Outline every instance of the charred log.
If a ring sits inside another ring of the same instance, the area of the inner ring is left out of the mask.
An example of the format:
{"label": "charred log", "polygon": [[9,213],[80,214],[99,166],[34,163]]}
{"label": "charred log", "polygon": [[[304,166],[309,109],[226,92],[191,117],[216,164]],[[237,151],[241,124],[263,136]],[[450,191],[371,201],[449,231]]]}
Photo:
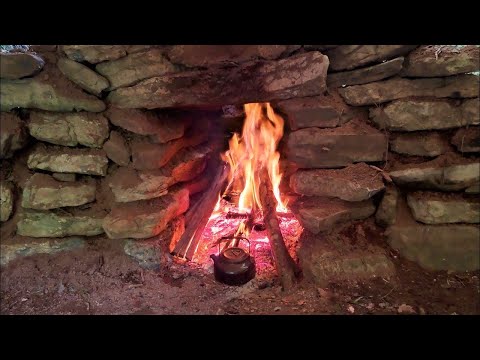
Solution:
{"label": "charred log", "polygon": [[210,188],[206,191],[198,202],[190,209],[186,215],[186,228],[184,233],[173,251],[173,255],[192,260],[204,229],[208,222],[209,218],[212,213],[221,193],[223,192],[227,184],[229,169],[228,165],[224,164],[221,164]]}

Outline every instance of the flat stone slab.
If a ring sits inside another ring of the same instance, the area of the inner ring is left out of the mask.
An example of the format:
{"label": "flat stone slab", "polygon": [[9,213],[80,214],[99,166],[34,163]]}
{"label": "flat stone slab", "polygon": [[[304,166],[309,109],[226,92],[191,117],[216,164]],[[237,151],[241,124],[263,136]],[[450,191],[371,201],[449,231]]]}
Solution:
{"label": "flat stone slab", "polygon": [[137,109],[121,109],[112,107],[105,113],[112,124],[139,135],[148,135],[155,143],[165,143],[180,138],[184,135],[185,129],[189,119],[187,115],[183,115],[178,116],[165,114],[161,114],[155,111],[145,111]]}
{"label": "flat stone slab", "polygon": [[23,190],[22,203],[22,207],[39,210],[46,210],[70,206],[79,206],[94,201],[96,192],[96,182],[90,178],[85,178],[77,182],[64,182],[55,180],[52,176],[40,173],[35,173],[27,182]]}
{"label": "flat stone slab", "polygon": [[299,48],[301,45],[174,45],[169,49],[168,54],[169,59],[175,63],[190,67],[206,67],[218,65],[229,65],[257,59],[262,59],[273,60],[285,53],[289,53]]}
{"label": "flat stone slab", "polygon": [[127,55],[127,50],[125,45],[63,45],[62,49],[67,56],[72,60],[80,62],[86,61],[93,64],[104,61],[115,60]]}
{"label": "flat stone slab", "polygon": [[39,238],[46,237],[62,237],[79,235],[80,236],[95,236],[103,233],[102,223],[105,213],[98,213],[93,215],[89,213],[82,214],[81,211],[74,215],[63,211],[54,210],[48,211],[24,210],[21,215],[20,221],[17,224],[17,234],[23,236],[35,237]]}
{"label": "flat stone slab", "polygon": [[348,201],[362,201],[368,199],[385,188],[380,174],[365,163],[358,163],[339,170],[300,170],[294,173],[290,178],[290,188],[295,192],[302,195],[313,196],[335,197]]}
{"label": "flat stone slab", "polygon": [[83,145],[88,147],[101,148],[109,134],[109,126],[108,121],[102,114],[88,113],[83,112],[77,113],[58,113],[31,111],[30,118],[28,124],[30,135],[39,140],[58,145],[71,146]]}
{"label": "flat stone slab", "polygon": [[32,51],[41,53],[44,52],[55,52],[57,49],[57,45],[29,45],[29,47]]}
{"label": "flat stone slab", "polygon": [[332,49],[340,45],[303,45],[304,49],[309,50],[313,50],[324,51],[330,49]]}
{"label": "flat stone slab", "polygon": [[462,102],[459,106],[455,106],[447,101],[400,100],[392,102],[382,108],[380,107],[370,108],[370,119],[381,128],[386,128],[393,131],[412,131],[423,130],[446,129],[476,124],[480,124],[479,99],[470,99]]}
{"label": "flat stone slab", "polygon": [[353,85],[364,84],[381,80],[388,78],[400,72],[404,61],[404,57],[400,57],[378,64],[364,68],[348,71],[329,74],[327,78],[327,84],[329,88],[339,87]]}
{"label": "flat stone slab", "polygon": [[20,78],[32,76],[40,72],[46,62],[42,58],[37,55],[29,53],[0,53],[0,78],[5,79],[20,79]]}
{"label": "flat stone slab", "polygon": [[343,97],[347,104],[356,106],[375,105],[394,100],[411,97],[459,98],[474,98],[479,96],[479,77],[475,75],[458,75],[444,78],[411,79],[396,77],[382,81],[367,84],[350,86],[339,89],[340,95]]}
{"label": "flat stone slab", "polygon": [[396,184],[417,189],[431,189],[445,191],[455,191],[462,190],[471,186],[480,181],[480,163],[465,159],[458,156],[452,156],[449,154],[445,154],[431,161],[419,164],[411,164],[402,166],[399,168],[389,172],[390,176]]}
{"label": "flat stone slab", "polygon": [[337,92],[333,92],[329,94],[303,98],[296,98],[275,102],[274,106],[281,114],[285,115],[291,130],[295,130],[312,127],[326,128],[337,127],[347,122],[355,117],[356,111],[351,107],[346,104]]}
{"label": "flat stone slab", "polygon": [[139,264],[139,266],[145,269],[158,271],[160,269],[162,253],[162,249],[158,239],[155,236],[154,238],[141,240],[137,239],[126,239],[123,247],[125,254]]}
{"label": "flat stone slab", "polygon": [[86,244],[85,238],[80,237],[67,237],[69,238],[55,239],[38,239],[26,238],[23,240],[16,239],[16,241],[6,243],[2,242],[0,245],[0,265],[5,266],[12,261],[19,258],[36,255],[37,254],[54,254],[60,252],[83,248]]}
{"label": "flat stone slab", "polygon": [[465,193],[470,194],[479,194],[480,192],[480,183],[478,183],[476,184],[471,186],[466,189],[465,188]]}
{"label": "flat stone slab", "polygon": [[476,45],[470,45],[460,48],[454,45],[427,45],[420,47],[413,51],[407,56],[402,74],[403,76],[414,77],[427,77],[448,76],[478,71],[480,67],[480,48]]}
{"label": "flat stone slab", "polygon": [[319,95],[326,90],[326,75],[329,63],[327,57],[318,52],[310,52],[280,60],[251,63],[246,63],[239,66],[227,69],[220,68],[170,74],[145,80],[136,85],[126,88],[122,88],[112,91],[107,99],[112,105],[121,108],[142,108],[146,109],[197,106],[222,106],[226,104],[240,104]]}
{"label": "flat stone slab", "polygon": [[133,167],[138,170],[153,170],[161,168],[167,164],[172,158],[176,154],[181,150],[187,147],[193,147],[201,144],[208,139],[209,122],[204,123],[197,123],[195,127],[190,129],[184,137],[165,143],[157,143],[147,138],[138,136],[133,139],[130,143],[130,145],[132,156]]}
{"label": "flat stone slab", "polygon": [[414,156],[435,157],[450,151],[450,147],[448,141],[444,135],[437,132],[417,132],[413,133],[404,133],[393,135],[390,140],[390,150],[397,153],[401,154]]}
{"label": "flat stone slab", "polygon": [[183,234],[185,228],[183,216],[179,216],[170,222],[166,230],[165,230],[157,236],[152,238],[143,240],[135,239],[128,239],[125,241],[124,248],[125,253],[138,263],[140,267],[152,270],[158,270],[161,264],[162,254],[166,244],[175,244]]}
{"label": "flat stone slab", "polygon": [[471,127],[458,129],[452,138],[451,143],[456,147],[458,151],[467,153],[476,152],[480,152],[480,126],[473,126]]}
{"label": "flat stone slab", "polygon": [[9,158],[13,156],[14,152],[24,147],[28,141],[28,136],[24,122],[17,116],[12,113],[0,112],[0,126],[1,130],[0,135],[0,159]]}
{"label": "flat stone slab", "polygon": [[118,204],[112,210],[105,218],[103,222],[103,227],[109,238],[113,239],[130,238],[140,239],[145,238],[150,238],[159,234],[166,229],[169,222],[176,217],[186,212],[189,206],[189,192],[185,188],[158,198],[147,200]]}
{"label": "flat stone slab", "polygon": [[158,48],[152,48],[145,51],[131,54],[116,60],[102,62],[96,66],[96,71],[109,80],[110,84],[109,91],[122,87],[130,86],[135,84],[142,80],[178,71],[178,67],[174,65],[164,57],[162,49]]}
{"label": "flat stone slab", "polygon": [[309,197],[311,198],[301,199],[292,206],[292,210],[299,221],[304,228],[312,233],[316,234],[334,229],[340,224],[345,223],[349,221],[365,219],[374,214],[376,209],[371,200],[367,200],[359,202],[349,202],[336,199],[317,197]]}
{"label": "flat stone slab", "polygon": [[0,221],[2,222],[7,221],[10,217],[12,213],[13,209],[14,197],[13,190],[14,188],[13,183],[5,181],[1,181],[0,186]]}
{"label": "flat stone slab", "polygon": [[446,194],[442,193],[426,192],[417,191],[407,195],[407,202],[414,218],[418,221],[427,224],[469,223],[480,223],[480,201],[477,197],[454,193]]}
{"label": "flat stone slab", "polygon": [[343,247],[326,240],[318,238],[318,241],[312,241],[302,245],[298,252],[299,261],[305,277],[321,287],[327,287],[331,283],[339,283],[371,280],[379,277],[387,279],[395,275],[395,267],[393,263],[382,248],[375,246],[361,247],[357,246]]}
{"label": "flat stone slab", "polygon": [[105,176],[107,171],[108,159],[103,150],[91,149],[74,149],[51,146],[46,146],[42,144],[38,144],[33,150],[28,157],[27,164],[30,169],[35,169],[44,170],[61,173],[76,173],[81,174]]}
{"label": "flat stone slab", "polygon": [[117,164],[121,166],[128,166],[130,162],[131,156],[131,152],[129,146],[126,141],[122,134],[117,131],[112,131],[109,138],[103,146],[103,149],[106,153],[107,157]]}
{"label": "flat stone slab", "polygon": [[109,177],[109,185],[117,202],[129,202],[150,199],[162,196],[168,194],[168,188],[177,183],[192,180],[205,170],[206,160],[206,156],[210,150],[206,147],[201,147],[197,149],[193,148],[185,149],[176,154],[170,163],[161,169],[139,171],[131,168],[121,167],[114,171]]}
{"label": "flat stone slab", "polygon": [[388,229],[387,236],[387,240],[391,246],[408,259],[415,262],[424,268],[430,270],[473,271],[480,269],[480,227],[472,225],[422,225],[418,224],[406,225],[398,225],[396,224]]}
{"label": "flat stone slab", "polygon": [[0,111],[9,111],[15,108],[36,109],[65,112],[78,111],[100,112],[106,109],[105,103],[94,96],[87,94],[69,80],[57,68],[49,68],[49,71],[45,70],[34,78],[15,80],[0,80]]}
{"label": "flat stone slab", "polygon": [[286,151],[288,159],[296,164],[299,168],[319,168],[342,167],[356,162],[381,161],[384,159],[387,147],[387,141],[386,137],[383,133],[361,121],[353,120],[342,126],[334,129],[307,128],[292,132],[288,135]]}
{"label": "flat stone slab", "polygon": [[88,92],[97,96],[101,95],[102,91],[108,88],[110,85],[109,81],[104,77],[100,75],[86,66],[75,61],[71,60],[67,58],[61,58],[57,60],[57,65],[61,72],[70,80],[75,83],[80,87]]}
{"label": "flat stone slab", "polygon": [[375,214],[375,220],[377,224],[383,227],[386,227],[395,223],[396,219],[398,198],[399,194],[397,189],[392,185],[387,186],[380,203]]}
{"label": "flat stone slab", "polygon": [[76,174],[72,173],[53,173],[52,175],[55,180],[66,182],[72,182],[76,181]]}
{"label": "flat stone slab", "polygon": [[396,57],[404,55],[415,49],[418,45],[341,45],[332,49],[324,51],[329,58],[331,70],[336,71],[349,70],[374,63],[379,63],[385,60],[389,60]]}

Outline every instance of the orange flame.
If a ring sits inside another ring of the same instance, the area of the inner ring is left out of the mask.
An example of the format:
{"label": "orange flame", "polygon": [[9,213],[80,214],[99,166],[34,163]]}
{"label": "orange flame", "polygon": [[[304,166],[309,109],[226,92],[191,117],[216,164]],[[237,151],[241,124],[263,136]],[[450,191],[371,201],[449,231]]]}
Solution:
{"label": "orange flame", "polygon": [[214,209],[209,219],[210,220],[215,219],[220,215],[222,211],[221,206],[221,197],[219,193],[218,198],[218,199]]}
{"label": "orange flame", "polygon": [[276,150],[279,142],[283,135],[284,120],[276,114],[269,103],[253,103],[244,105],[246,116],[241,138],[236,132],[229,142],[229,149],[222,158],[230,163],[229,188],[236,179],[241,179],[243,188],[240,197],[238,206],[240,211],[245,211],[249,212],[253,209],[261,208],[259,189],[260,180],[259,175],[261,169],[266,168],[272,185],[277,204],[277,211],[286,213],[286,207],[281,200],[279,187],[282,175],[279,170],[279,163],[280,155]]}

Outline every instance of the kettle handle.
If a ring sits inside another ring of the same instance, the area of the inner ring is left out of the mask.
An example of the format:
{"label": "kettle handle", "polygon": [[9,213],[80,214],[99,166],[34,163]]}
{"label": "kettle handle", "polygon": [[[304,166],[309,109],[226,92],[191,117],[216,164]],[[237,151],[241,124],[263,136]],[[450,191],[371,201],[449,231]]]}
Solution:
{"label": "kettle handle", "polygon": [[218,251],[220,254],[220,244],[223,242],[230,241],[235,239],[244,240],[248,242],[248,250],[249,256],[251,253],[251,245],[250,241],[246,238],[241,236],[234,237],[228,236],[224,237],[223,237],[217,242],[218,244]]}

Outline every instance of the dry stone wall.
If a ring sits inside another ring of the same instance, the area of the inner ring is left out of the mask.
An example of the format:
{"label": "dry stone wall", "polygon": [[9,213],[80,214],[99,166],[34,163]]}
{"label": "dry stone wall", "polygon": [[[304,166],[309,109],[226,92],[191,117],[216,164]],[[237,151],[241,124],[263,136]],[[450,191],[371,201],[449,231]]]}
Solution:
{"label": "dry stone wall", "polygon": [[[278,108],[288,119],[291,132],[286,136],[284,154],[299,169],[289,177],[290,189],[301,196],[292,208],[305,229],[324,238],[343,224],[375,214],[377,224],[385,228],[385,241],[403,256],[429,270],[474,270],[480,268],[480,203],[478,197],[478,186],[480,178],[479,139],[479,46],[346,46],[340,45],[325,50],[330,63],[327,81],[329,96],[339,93],[342,106],[310,97],[278,102]],[[300,254],[306,273],[318,278],[326,271],[312,254],[314,248]],[[355,114],[343,121],[339,114]],[[319,260],[325,247],[317,251]],[[372,199],[377,209],[370,209]]]}
{"label": "dry stone wall", "polygon": [[[247,102],[269,102],[285,117],[287,129],[281,144],[282,164],[288,168],[281,186],[298,196],[291,207],[307,233],[312,233],[318,245],[323,236],[350,222],[374,217],[379,226],[385,227],[385,240],[403,256],[431,270],[471,270],[479,268],[479,182],[480,162],[479,75],[479,46],[370,45],[38,45],[0,55],[1,186],[0,197],[2,264],[24,255],[55,252],[83,246],[86,238],[102,234],[117,242],[125,238],[125,252],[148,268],[156,268],[160,245],[172,248],[185,229],[183,214],[188,210],[193,194],[208,186],[208,163],[219,154],[218,141],[212,139],[220,121],[228,122],[218,109],[239,106]],[[358,273],[370,277],[372,272],[391,273],[393,267],[380,247],[364,255],[367,262],[344,257],[332,246],[312,246],[298,253],[304,272],[318,279],[341,268],[362,269]],[[319,258],[338,257],[339,268],[326,268]]]}

